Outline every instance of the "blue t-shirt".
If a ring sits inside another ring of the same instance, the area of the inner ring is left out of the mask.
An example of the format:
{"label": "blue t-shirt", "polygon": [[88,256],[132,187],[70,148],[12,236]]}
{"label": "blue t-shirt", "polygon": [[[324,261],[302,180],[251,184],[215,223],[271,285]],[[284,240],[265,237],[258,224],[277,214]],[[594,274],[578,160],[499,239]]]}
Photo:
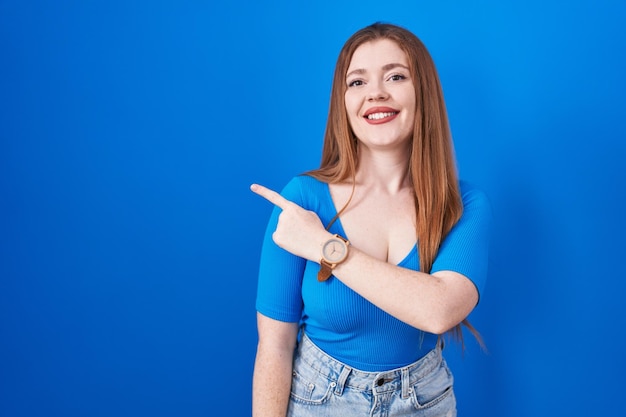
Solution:
{"label": "blue t-shirt", "polygon": [[[326,353],[351,367],[368,372],[379,372],[404,366],[414,362],[434,348],[437,340],[437,335],[422,331],[395,318],[374,305],[333,277],[324,282],[317,282],[319,264],[293,255],[279,247],[272,241],[272,235],[275,230],[280,209],[276,207],[271,215],[265,236],[261,256],[256,306],[258,312],[273,319],[286,322],[302,322],[309,338]],[[491,212],[487,198],[482,192],[461,181],[460,186],[464,208],[463,216],[442,242],[430,273],[447,269],[463,274],[475,284],[480,294],[484,285],[487,273],[489,228],[491,220]],[[281,192],[284,197],[306,209],[316,212],[325,226],[337,213],[327,184],[312,177],[303,175],[293,178]],[[419,260],[416,245],[397,266],[419,271]],[[346,237],[339,218],[328,231]]]}

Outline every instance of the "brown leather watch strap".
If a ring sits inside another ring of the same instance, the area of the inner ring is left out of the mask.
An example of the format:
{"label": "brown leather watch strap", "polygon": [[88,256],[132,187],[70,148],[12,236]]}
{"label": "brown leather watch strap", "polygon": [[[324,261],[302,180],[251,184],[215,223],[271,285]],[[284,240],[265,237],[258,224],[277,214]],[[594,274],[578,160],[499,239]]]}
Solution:
{"label": "brown leather watch strap", "polygon": [[320,268],[318,272],[318,276],[317,277],[319,282],[323,282],[327,280],[331,276],[332,272],[332,269],[334,265],[329,264],[328,262],[323,259],[320,262]]}

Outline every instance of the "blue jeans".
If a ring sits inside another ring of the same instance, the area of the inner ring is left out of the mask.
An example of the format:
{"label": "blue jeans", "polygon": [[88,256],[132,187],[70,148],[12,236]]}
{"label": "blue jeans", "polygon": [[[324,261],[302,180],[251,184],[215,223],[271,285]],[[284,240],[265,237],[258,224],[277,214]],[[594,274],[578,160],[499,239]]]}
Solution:
{"label": "blue jeans", "polygon": [[334,359],[319,349],[304,333],[295,354],[290,400],[287,417],[380,417],[410,416],[431,417],[437,416],[456,417],[456,402],[453,390],[453,377],[442,356],[440,344],[418,361],[404,367],[382,372],[366,372],[354,369]]}

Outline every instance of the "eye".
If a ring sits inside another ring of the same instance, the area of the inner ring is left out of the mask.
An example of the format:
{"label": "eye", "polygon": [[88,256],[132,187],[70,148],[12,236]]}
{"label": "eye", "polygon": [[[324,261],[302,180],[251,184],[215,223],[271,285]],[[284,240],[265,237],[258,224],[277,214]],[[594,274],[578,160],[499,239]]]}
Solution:
{"label": "eye", "polygon": [[348,87],[362,86],[364,84],[363,80],[357,79],[352,81],[351,80],[348,84]]}
{"label": "eye", "polygon": [[407,79],[407,78],[405,75],[401,74],[392,74],[388,79],[388,80],[393,81],[399,81]]}

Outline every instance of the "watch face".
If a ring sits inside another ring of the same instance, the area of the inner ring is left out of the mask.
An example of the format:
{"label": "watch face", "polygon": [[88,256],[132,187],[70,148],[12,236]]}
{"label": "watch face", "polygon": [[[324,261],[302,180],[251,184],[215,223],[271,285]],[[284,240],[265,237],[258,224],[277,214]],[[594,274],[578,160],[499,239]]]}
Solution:
{"label": "watch face", "polygon": [[322,254],[325,260],[331,263],[338,263],[344,260],[347,255],[347,247],[346,243],[342,240],[338,238],[330,238],[324,245],[322,249]]}

